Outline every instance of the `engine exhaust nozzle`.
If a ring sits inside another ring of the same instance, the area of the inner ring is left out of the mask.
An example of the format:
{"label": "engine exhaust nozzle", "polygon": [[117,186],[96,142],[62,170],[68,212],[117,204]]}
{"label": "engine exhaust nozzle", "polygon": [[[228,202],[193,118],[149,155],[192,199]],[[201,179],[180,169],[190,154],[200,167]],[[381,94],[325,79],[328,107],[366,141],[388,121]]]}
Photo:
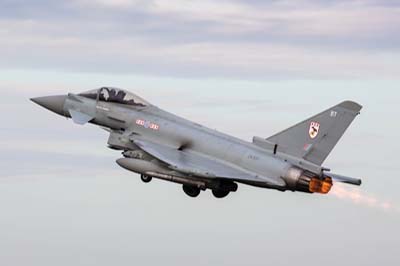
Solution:
{"label": "engine exhaust nozzle", "polygon": [[314,193],[327,194],[329,193],[333,185],[332,179],[330,177],[326,177],[322,180],[318,178],[312,178],[309,184],[309,191]]}

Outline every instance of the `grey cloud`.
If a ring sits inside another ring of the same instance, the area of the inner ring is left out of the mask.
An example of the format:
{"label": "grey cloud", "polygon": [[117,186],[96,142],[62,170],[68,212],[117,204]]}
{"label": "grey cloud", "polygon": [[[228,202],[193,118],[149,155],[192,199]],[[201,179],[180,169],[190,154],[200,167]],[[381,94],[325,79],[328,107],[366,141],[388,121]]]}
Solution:
{"label": "grey cloud", "polygon": [[[210,42],[208,41],[244,43],[248,42],[263,43],[263,42],[304,46],[324,46],[354,49],[365,48],[388,48],[395,49],[399,47],[400,41],[398,34],[398,28],[389,21],[378,30],[371,29],[371,34],[363,34],[364,28],[361,33],[353,32],[349,34],[336,34],[328,35],[331,29],[327,29],[327,34],[316,33],[311,29],[291,29],[310,22],[306,20],[314,19],[318,24],[318,13],[337,7],[339,3],[351,3],[351,1],[301,1],[307,2],[315,14],[311,15],[307,13],[308,8],[299,8],[298,4],[279,5],[282,1],[255,1],[251,2],[243,1],[235,1],[242,7],[249,7],[253,12],[260,8],[265,9],[268,15],[249,21],[241,21],[241,17],[230,26],[223,18],[219,19],[207,17],[188,18],[183,12],[156,12],[147,5],[138,3],[133,4],[128,7],[113,8],[96,4],[89,5],[87,0],[78,5],[76,1],[56,3],[52,1],[41,0],[31,4],[18,1],[8,1],[2,9],[2,17],[13,19],[38,21],[38,27],[45,26],[39,33],[50,34],[54,36],[77,36],[83,38],[99,39],[118,38],[128,38],[133,35],[153,41],[165,43]],[[298,19],[294,13],[289,13],[285,16],[269,16],[267,12],[275,11],[286,11],[290,12],[295,8],[301,11]],[[373,12],[371,16],[391,17],[397,14],[388,9],[379,14]],[[258,27],[246,26],[245,30],[239,30],[246,22],[258,23]],[[362,17],[366,14],[354,12],[354,17],[360,16],[360,22],[372,18]],[[370,8],[370,5],[365,4],[358,7],[361,11],[365,8]],[[46,24],[53,25],[53,29],[46,31]],[[342,23],[337,23],[336,27],[346,27]],[[326,3],[331,3],[327,8]],[[218,3],[214,6],[218,9]],[[387,2],[383,1],[380,5]]]}
{"label": "grey cloud", "polygon": [[[261,78],[280,77],[304,78],[357,77],[370,73],[380,77],[394,77],[397,72],[383,70],[391,67],[393,63],[385,64],[386,57],[397,58],[400,45],[398,26],[400,7],[391,1],[302,1],[296,4],[289,1],[224,1],[218,2],[204,1],[203,6],[182,6],[181,0],[167,1],[121,1],[111,2],[107,0],[90,1],[80,0],[64,2],[40,0],[30,2],[18,1],[2,1],[0,11],[0,35],[2,55],[5,60],[0,67],[60,69],[72,71],[127,72],[156,75],[187,76],[257,77]],[[347,59],[354,56],[354,61],[361,60],[357,66],[341,67],[348,64]],[[309,54],[307,61],[314,63],[314,68],[300,58]],[[376,63],[381,70],[369,69]],[[330,57],[337,57],[336,64]],[[215,56],[220,57],[216,63]]]}

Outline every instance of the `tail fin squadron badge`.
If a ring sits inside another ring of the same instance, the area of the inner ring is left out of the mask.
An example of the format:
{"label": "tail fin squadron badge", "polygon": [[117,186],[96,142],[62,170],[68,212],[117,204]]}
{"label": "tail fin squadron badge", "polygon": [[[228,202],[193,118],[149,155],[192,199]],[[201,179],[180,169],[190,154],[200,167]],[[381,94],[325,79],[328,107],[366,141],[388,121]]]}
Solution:
{"label": "tail fin squadron badge", "polygon": [[318,135],[320,127],[320,123],[316,122],[311,122],[311,124],[309,130],[309,134],[311,138],[311,139],[315,139]]}

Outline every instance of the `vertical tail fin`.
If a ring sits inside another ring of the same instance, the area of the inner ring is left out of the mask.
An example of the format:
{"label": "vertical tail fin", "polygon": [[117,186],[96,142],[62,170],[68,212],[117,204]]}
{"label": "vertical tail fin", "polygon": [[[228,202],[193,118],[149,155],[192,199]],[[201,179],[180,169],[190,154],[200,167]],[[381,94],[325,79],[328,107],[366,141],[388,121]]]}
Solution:
{"label": "vertical tail fin", "polygon": [[350,101],[345,101],[311,118],[306,120],[267,139],[270,142],[278,145],[278,152],[282,152],[294,156],[301,158],[316,164],[321,165],[326,159],[357,115],[361,112],[362,106],[357,103]]}

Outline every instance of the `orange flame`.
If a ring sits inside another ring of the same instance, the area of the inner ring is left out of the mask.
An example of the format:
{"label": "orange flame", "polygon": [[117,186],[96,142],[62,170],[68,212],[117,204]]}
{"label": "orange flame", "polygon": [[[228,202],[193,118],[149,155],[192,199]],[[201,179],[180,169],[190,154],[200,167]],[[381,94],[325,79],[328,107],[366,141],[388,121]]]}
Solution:
{"label": "orange flame", "polygon": [[323,180],[316,178],[311,179],[309,187],[309,191],[312,192],[324,194],[328,194],[330,191],[333,185],[332,179],[328,177]]}

